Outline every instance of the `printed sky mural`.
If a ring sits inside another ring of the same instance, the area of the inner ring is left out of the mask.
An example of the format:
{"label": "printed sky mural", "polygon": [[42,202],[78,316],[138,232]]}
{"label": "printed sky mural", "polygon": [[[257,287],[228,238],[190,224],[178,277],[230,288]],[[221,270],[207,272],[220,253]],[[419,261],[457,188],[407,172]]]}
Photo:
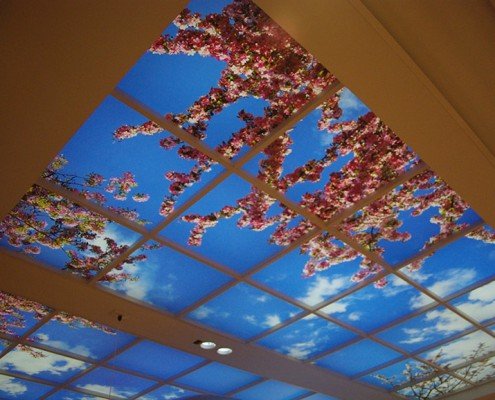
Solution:
{"label": "printed sky mural", "polygon": [[[156,41],[68,142],[7,217],[0,224],[1,251],[32,258],[36,262],[96,284],[98,288],[280,355],[412,399],[430,399],[472,387],[495,377],[495,331],[495,231],[366,105],[250,0],[192,1]],[[227,395],[240,400],[329,400],[333,398],[192,355],[72,316],[0,291],[0,399],[73,399],[126,398],[147,400],[185,398],[201,394]],[[150,120],[141,114],[142,107],[157,118]]]}

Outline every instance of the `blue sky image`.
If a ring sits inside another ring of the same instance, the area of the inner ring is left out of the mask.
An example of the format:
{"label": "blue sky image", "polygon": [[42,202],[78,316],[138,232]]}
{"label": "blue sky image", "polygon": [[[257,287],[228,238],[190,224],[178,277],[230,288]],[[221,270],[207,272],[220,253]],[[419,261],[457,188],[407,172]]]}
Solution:
{"label": "blue sky image", "polygon": [[378,334],[377,336],[408,351],[414,351],[433,344],[441,340],[446,339],[469,328],[470,324],[465,320],[451,311],[443,307],[439,307],[408,320],[385,331]]}
{"label": "blue sky image", "polygon": [[[477,370],[477,374],[470,379],[471,381],[476,383],[484,381],[491,379],[495,376],[495,357],[490,357],[486,362],[484,361],[473,364],[473,368]],[[470,366],[466,366],[455,371],[461,376],[465,376],[467,371],[468,373],[470,369],[471,371]]]}
{"label": "blue sky image", "polygon": [[[202,57],[198,55],[189,56],[181,54],[177,55],[155,55],[151,53],[146,53],[120,83],[118,87],[161,114],[176,113],[183,113],[200,97],[207,94],[212,87],[216,87],[222,71],[225,67],[225,63],[209,57]],[[207,127],[204,143],[210,147],[214,148],[231,137],[233,133],[245,126],[243,121],[238,118],[239,111],[243,110],[257,116],[262,116],[264,108],[269,105],[266,101],[252,97],[245,97],[226,107],[211,119]],[[239,155],[245,153],[246,147]],[[198,75],[198,70],[202,71]]]}
{"label": "blue sky image", "polygon": [[[184,113],[199,98],[209,92],[211,88],[216,87],[226,64],[211,57],[203,57],[197,54],[192,56],[183,54],[171,55],[158,55],[146,52],[122,80],[117,87],[130,94],[154,110],[162,114],[175,113]],[[207,136],[204,142],[209,146],[213,148],[230,138],[232,134],[244,126],[243,122],[236,116],[241,109],[260,117],[268,103],[261,99],[250,96],[238,100],[237,102],[228,106],[221,112],[212,118],[206,132]],[[198,12],[203,15],[214,12],[219,12],[231,1],[191,1],[188,7],[194,12]],[[177,34],[177,28],[171,24],[163,33],[173,35]],[[246,147],[240,154],[245,153]]]}
{"label": "blue sky image", "polygon": [[[39,321],[36,317],[35,312],[29,312],[18,310],[17,312],[19,313],[22,320],[23,321],[22,326],[14,326],[18,319],[8,315],[5,316],[5,321],[8,326],[8,329],[12,332],[14,336],[21,336],[32,328],[33,328],[35,324]],[[10,325],[9,322],[13,325]]]}
{"label": "blue sky image", "polygon": [[84,394],[80,393],[70,390],[61,390],[48,397],[49,400],[104,400],[104,398],[102,397],[89,395],[85,393]]}
{"label": "blue sky image", "polygon": [[277,331],[266,336],[256,343],[294,358],[304,360],[337,346],[354,339],[357,336],[352,332],[343,328],[336,324],[326,320],[313,314],[311,314]]}
{"label": "blue sky image", "polygon": [[273,400],[290,400],[309,392],[308,391],[299,387],[287,384],[286,383],[273,380],[269,380],[249,388],[236,394],[236,398],[240,400],[258,400],[262,398]]}
{"label": "blue sky image", "polygon": [[104,398],[102,397],[89,395],[85,393],[84,394],[80,393],[70,390],[61,390],[48,397],[49,400],[103,400]]}
{"label": "blue sky image", "polygon": [[373,285],[369,285],[341,299],[322,308],[321,311],[329,315],[364,331],[369,332],[393,321],[409,314],[424,306],[432,304],[434,301],[411,286],[407,284],[404,280],[394,276],[387,277],[388,285],[381,289],[377,289]]}
{"label": "blue sky image", "polygon": [[[203,57],[197,54],[191,56],[183,54],[171,55],[158,55],[147,51],[137,62],[117,86],[161,114],[185,112],[198,98],[208,93],[212,87],[216,87],[226,64],[211,57]],[[172,24],[163,32],[166,34],[175,35],[177,28]]]}
{"label": "blue sky image", "polygon": [[39,396],[48,392],[53,388],[50,386],[41,384],[22,379],[0,374],[0,398],[7,400],[16,399],[31,400],[35,400],[39,398]]}
{"label": "blue sky image", "polygon": [[[482,331],[475,331],[475,332],[468,334],[421,354],[420,357],[427,360],[435,360],[436,363],[442,366],[449,364],[449,368],[455,368],[456,366],[465,362],[472,356],[476,354],[478,358],[495,351],[495,338]],[[482,345],[482,349],[478,348]]]}
{"label": "blue sky image", "polygon": [[[80,177],[84,177],[93,172],[101,174],[107,179],[104,183],[102,188],[92,190],[106,195],[108,206],[129,208],[137,210],[141,218],[150,222],[149,227],[163,219],[158,212],[164,197],[169,194],[169,181],[163,176],[170,171],[188,173],[194,165],[193,161],[182,158],[177,155],[177,148],[167,150],[159,146],[159,141],[172,135],[165,131],[154,135],[138,135],[132,138],[120,141],[114,139],[113,134],[116,129],[124,125],[138,125],[148,121],[144,117],[112,97],[107,97],[60,152],[69,162],[60,172]],[[138,186],[132,189],[125,200],[115,200],[113,195],[104,191],[109,178],[122,176],[126,172],[133,173]],[[188,188],[179,196],[176,207],[182,204],[216,176],[223,169],[217,165],[210,172],[204,173],[199,182]],[[135,202],[132,197],[138,193],[144,193],[150,196],[148,202]]]}
{"label": "blue sky image", "polygon": [[[175,313],[180,311],[231,280],[228,276],[194,259],[184,255],[166,246],[158,248],[141,248],[135,254],[145,254],[148,259],[124,265],[124,271],[130,274],[135,279],[117,282],[101,282],[101,284],[124,295],[143,301],[159,308]],[[190,279],[192,275],[196,279]]]}
{"label": "blue sky image", "polygon": [[205,366],[177,379],[176,382],[186,385],[189,387],[196,388],[215,394],[222,395],[254,382],[260,379],[260,377],[242,370],[214,362]]}
{"label": "blue sky image", "polygon": [[[311,277],[306,278],[302,276],[303,269],[305,264],[310,258],[308,254],[302,253],[300,249],[295,249],[289,253],[253,275],[252,279],[310,306],[314,306],[335,296],[356,284],[350,280],[357,270],[362,259],[360,257],[352,261],[342,263],[320,272]],[[334,242],[343,246],[341,242],[334,240]]]}
{"label": "blue sky image", "polygon": [[[29,254],[29,256],[49,267],[60,269],[64,269],[65,265],[69,258],[66,252],[70,250],[76,252],[79,257],[88,256],[94,256],[94,253],[81,251],[72,245],[68,244],[59,249],[53,249],[43,245],[39,245],[41,250],[39,254]],[[104,233],[95,235],[94,239],[87,239],[86,242],[91,245],[95,245],[99,246],[105,251],[108,247],[104,237],[114,239],[119,246],[127,245],[131,245],[138,239],[140,235],[114,222],[109,222],[106,226]],[[47,227],[43,230],[47,233],[53,225],[53,221],[49,219],[47,214],[38,210],[36,211],[40,213],[40,219],[48,223]],[[4,236],[0,240],[0,245],[14,251],[20,251],[21,248],[11,246]]]}
{"label": "blue sky image", "polygon": [[46,351],[35,349],[42,356],[37,358],[32,356],[31,353],[17,347],[0,359],[0,370],[4,370],[14,372],[47,380],[53,382],[62,382],[89,367],[87,363],[74,359]]}
{"label": "blue sky image", "polygon": [[188,314],[188,318],[217,330],[245,339],[252,337],[261,333],[300,313],[302,310],[252,286],[243,283],[239,283]]}
{"label": "blue sky image", "polygon": [[[189,56],[184,54],[172,55],[158,55],[146,52],[117,86],[161,114],[185,112],[200,96],[207,94],[212,87],[216,87],[222,71],[226,64],[211,57],[202,57],[197,54]],[[250,96],[241,99],[225,108],[222,112],[213,117],[207,131],[208,136],[205,141],[209,146],[214,147],[230,137],[232,133],[242,126],[237,119],[237,113],[242,109],[255,115],[261,115],[264,109],[268,104],[263,100]],[[350,119],[367,111],[366,107],[352,94],[346,94],[342,100],[342,105],[346,110],[342,119]],[[193,1],[189,5],[190,9],[203,15],[213,12],[219,12],[229,1],[211,1],[207,2]],[[163,33],[174,36],[177,32],[177,28],[171,24]]]}
{"label": "blue sky image", "polygon": [[472,291],[450,302],[454,306],[478,322],[485,323],[495,318],[495,281],[493,281]]}
{"label": "blue sky image", "polygon": [[[430,380],[427,380],[421,384],[421,388],[423,388],[423,392],[428,388],[436,387],[437,393],[440,392],[448,393],[462,390],[468,386],[468,384],[455,378],[451,378],[453,376],[444,374],[434,378]],[[400,390],[399,389],[398,393],[409,398],[414,397],[415,393],[410,386],[405,388]],[[420,389],[417,386],[416,389]]]}
{"label": "blue sky image", "polygon": [[201,363],[204,359],[200,357],[148,341],[143,341],[124,351],[110,361],[110,365],[156,377],[166,379],[180,373]]}
{"label": "blue sky image", "polygon": [[86,326],[80,322],[76,322],[71,324],[63,323],[53,319],[43,325],[36,331],[30,337],[34,342],[96,360],[100,360],[113,352],[117,348],[130,343],[135,337],[126,333],[113,330],[109,333],[101,329]]}
{"label": "blue sky image", "polygon": [[305,400],[336,400],[336,398],[329,396],[317,393],[305,398],[307,399]]}
{"label": "blue sky image", "polygon": [[73,382],[73,386],[87,390],[96,394],[102,394],[107,395],[111,392],[112,396],[119,398],[127,398],[136,394],[154,385],[155,382],[128,374],[108,369],[102,367],[98,367],[82,377]]}
{"label": "blue sky image", "polygon": [[[173,135],[165,131],[152,135],[140,135],[119,141],[112,135],[120,126],[141,124],[149,120],[109,94],[58,153],[69,161],[59,175],[69,181],[72,188],[106,195],[105,208],[124,207],[138,212],[146,230],[142,235],[116,222],[108,222],[104,232],[86,240],[107,250],[106,236],[125,246],[149,241],[131,254],[147,258],[122,265],[111,264],[113,269],[100,282],[90,282],[93,289],[114,297],[115,303],[130,301],[145,312],[157,312],[191,326],[191,332],[215,332],[277,357],[316,368],[388,390],[403,382],[406,364],[418,366],[409,356],[426,360],[442,354],[437,363],[457,368],[483,343],[483,355],[492,356],[495,348],[495,245],[463,236],[434,252],[417,272],[402,268],[398,274],[389,274],[385,288],[377,289],[370,280],[359,283],[352,280],[365,256],[335,265],[310,277],[303,277],[304,266],[312,258],[300,248],[280,246],[271,239],[277,224],[258,231],[242,226],[241,213],[219,219],[216,225],[207,229],[198,247],[187,243],[195,224],[183,220],[184,216],[217,214],[224,206],[238,207],[238,201],[252,192],[252,184],[236,175],[240,168],[255,177],[268,155],[261,152],[243,164],[234,164],[250,150],[245,145],[229,171],[217,164],[178,197],[173,218],[166,219],[158,213],[164,198],[170,194],[167,172],[189,173],[196,163],[177,154],[178,146],[166,151],[159,142]],[[0,357],[0,399],[36,400],[51,390],[54,385],[63,384],[63,389],[49,396],[48,400],[70,400],[129,399],[148,389],[142,400],[167,400],[191,398],[203,392],[221,396],[234,391],[236,400],[293,400],[308,394],[307,400],[338,400],[292,385],[216,362],[214,351],[202,357],[176,349],[181,347],[164,329],[162,342],[178,347],[170,347],[121,331],[106,332],[76,320],[69,324],[52,319],[39,325],[40,315],[18,310],[24,321],[23,326],[9,327],[16,338],[28,333],[21,341],[0,333],[0,354],[12,341],[13,349]],[[226,64],[209,57],[181,55],[155,55],[146,51],[117,86],[161,115],[186,112],[191,105],[217,85]],[[317,128],[322,109],[315,109],[288,132],[293,144],[283,163],[282,178],[309,161],[321,159],[334,143],[335,135]],[[439,214],[436,206],[415,217],[412,209],[399,212],[402,232],[410,232],[413,238],[404,242],[379,241],[385,261],[395,268],[417,254],[440,229],[432,220]],[[238,116],[242,110],[261,117],[269,103],[250,95],[228,106],[209,120],[204,145],[214,149],[246,124]],[[324,190],[331,174],[339,171],[354,158],[354,154],[339,154],[337,160],[325,169],[319,182],[298,183],[285,193],[286,199],[298,204],[306,194]],[[35,262],[63,271],[73,244],[57,250],[41,245],[41,253],[29,255]],[[370,110],[346,87],[341,92],[342,122],[356,119]],[[121,201],[104,190],[111,178],[120,178],[129,171],[139,184]],[[202,15],[219,11],[232,0],[192,0],[189,7]],[[83,185],[84,179],[93,172],[104,176],[103,185],[95,189]],[[476,224],[482,220],[471,208],[456,223]],[[277,217],[285,208],[279,201],[272,200],[266,217]],[[405,276],[445,301],[436,301],[405,281]],[[452,305],[483,326],[475,326],[441,304]],[[0,246],[10,251],[23,250],[10,245],[0,229]],[[344,248],[348,245],[324,232],[323,237]],[[299,215],[288,224],[291,229],[307,219]],[[114,282],[111,278],[123,272],[131,278]],[[46,213],[40,217],[50,228],[54,224]],[[162,32],[174,35],[178,29],[171,25]],[[16,321],[11,315],[0,315],[8,324]],[[377,378],[377,374],[393,379],[393,385]],[[141,203],[137,194],[149,194],[149,200]],[[94,256],[88,251],[76,250],[80,256]],[[324,226],[334,233],[338,223]],[[425,195],[425,190],[418,190],[414,196]],[[488,369],[480,380],[492,375]],[[405,356],[390,347],[406,351]]]}
{"label": "blue sky image", "polygon": [[[382,387],[389,390],[398,385],[402,384],[406,382],[406,378],[403,373],[407,366],[408,365],[415,370],[421,365],[425,365],[423,364],[411,359],[407,359],[391,365],[382,369],[376,371],[359,379],[362,381],[374,385]],[[387,378],[388,382],[381,379],[380,380],[380,376]]]}
{"label": "blue sky image", "polygon": [[422,285],[440,297],[445,297],[457,292],[473,284],[493,277],[495,273],[493,266],[495,262],[495,244],[489,244],[481,241],[463,237],[442,248],[425,260],[422,268],[416,271],[412,272],[405,268],[401,270],[418,283]]}
{"label": "blue sky image", "polygon": [[[220,219],[217,225],[207,230],[203,237],[202,245],[195,247],[191,247],[192,250],[212,260],[220,263],[238,272],[243,272],[254,266],[279,251],[282,248],[269,242],[269,238],[275,229],[275,225],[261,231],[255,231],[251,229],[237,227],[237,221],[242,215],[238,214],[228,219]],[[237,200],[247,195],[252,187],[239,177],[231,176],[186,211],[182,215],[207,215],[211,213],[220,211],[224,205],[237,206]],[[196,225],[183,221],[178,217],[161,232],[165,237],[186,247],[191,230]],[[277,203],[271,206],[269,213],[278,213],[280,209]]]}
{"label": "blue sky image", "polygon": [[[318,129],[317,123],[321,116],[321,109],[316,109],[309,114],[297,124],[289,134],[292,141],[291,151],[284,160],[282,177],[292,172],[297,168],[309,161],[314,160],[318,160],[325,156],[327,148],[333,144],[334,135],[326,131],[322,131]],[[321,179],[317,182],[302,182],[295,185],[287,191],[286,196],[291,200],[299,202],[305,193],[311,193],[323,189],[328,180],[330,173],[337,172],[353,158],[352,154],[341,155],[338,159],[325,169]],[[351,91],[346,88],[341,91],[342,92],[340,103],[343,112],[342,117],[335,121],[341,122],[355,120],[360,116],[370,111]],[[259,163],[267,157],[263,154],[259,154],[245,165],[244,169],[255,176],[258,174]]]}
{"label": "blue sky image", "polygon": [[141,397],[140,396],[140,400],[165,400],[184,399],[196,396],[198,395],[198,393],[190,390],[188,390],[174,386],[166,385]]}
{"label": "blue sky image", "polygon": [[370,340],[365,339],[342,349],[330,354],[315,361],[316,366],[317,365],[350,377],[398,358],[401,357],[401,354],[391,349]]}
{"label": "blue sky image", "polygon": [[[402,226],[397,230],[400,232],[410,232],[411,238],[406,241],[400,241],[392,242],[381,238],[377,244],[385,250],[383,256],[386,261],[392,264],[397,264],[404,261],[418,253],[429,240],[431,238],[440,232],[439,226],[431,222],[431,219],[438,216],[438,207],[435,206],[428,209],[418,216],[413,216],[412,212],[416,209],[412,208],[398,213]],[[464,213],[455,223],[459,225],[465,223],[471,225],[481,221],[480,217],[469,207]],[[374,227],[367,228],[367,233],[373,229],[379,230],[379,226],[383,221],[377,221]],[[415,196],[425,195],[424,190],[417,189],[414,193]],[[402,186],[400,186],[393,191],[398,192]],[[358,233],[351,230],[351,235]],[[363,213],[360,210],[358,214]]]}

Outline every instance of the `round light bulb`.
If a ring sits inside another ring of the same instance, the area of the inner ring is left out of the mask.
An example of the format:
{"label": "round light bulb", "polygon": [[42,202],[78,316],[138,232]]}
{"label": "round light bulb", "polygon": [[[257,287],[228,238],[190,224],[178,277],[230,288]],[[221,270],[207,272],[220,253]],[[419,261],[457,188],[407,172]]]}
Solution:
{"label": "round light bulb", "polygon": [[214,349],[216,346],[217,345],[213,342],[205,341],[200,344],[200,346],[202,349],[209,350]]}
{"label": "round light bulb", "polygon": [[228,348],[220,348],[216,350],[219,355],[228,355],[232,353],[233,351],[232,349]]}

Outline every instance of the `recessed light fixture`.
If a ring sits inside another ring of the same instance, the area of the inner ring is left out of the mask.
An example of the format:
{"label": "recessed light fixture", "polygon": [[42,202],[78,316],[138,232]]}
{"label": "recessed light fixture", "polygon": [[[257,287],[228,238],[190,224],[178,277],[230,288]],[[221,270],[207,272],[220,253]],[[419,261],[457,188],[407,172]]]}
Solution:
{"label": "recessed light fixture", "polygon": [[223,347],[216,350],[219,355],[228,355],[232,353],[234,351],[230,348],[227,348]]}
{"label": "recessed light fixture", "polygon": [[205,341],[201,343],[200,346],[202,349],[209,350],[214,349],[216,347],[216,343],[209,341]]}
{"label": "recessed light fixture", "polygon": [[[218,346],[215,342],[209,341],[204,341],[199,339],[193,342],[195,345],[199,345],[202,349],[206,350],[210,350],[214,349]],[[234,351],[230,348],[224,347],[219,347],[216,352],[220,355],[228,355],[232,353]]]}

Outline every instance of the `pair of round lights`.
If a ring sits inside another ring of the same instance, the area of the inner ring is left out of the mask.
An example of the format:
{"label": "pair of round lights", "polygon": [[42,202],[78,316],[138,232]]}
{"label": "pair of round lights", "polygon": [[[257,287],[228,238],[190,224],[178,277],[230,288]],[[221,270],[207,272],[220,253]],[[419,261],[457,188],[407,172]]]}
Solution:
{"label": "pair of round lights", "polygon": [[[212,350],[216,348],[216,343],[209,341],[203,341],[200,343],[200,347],[205,350]],[[220,355],[228,355],[232,353],[233,351],[231,348],[221,347],[216,350],[216,352]]]}

